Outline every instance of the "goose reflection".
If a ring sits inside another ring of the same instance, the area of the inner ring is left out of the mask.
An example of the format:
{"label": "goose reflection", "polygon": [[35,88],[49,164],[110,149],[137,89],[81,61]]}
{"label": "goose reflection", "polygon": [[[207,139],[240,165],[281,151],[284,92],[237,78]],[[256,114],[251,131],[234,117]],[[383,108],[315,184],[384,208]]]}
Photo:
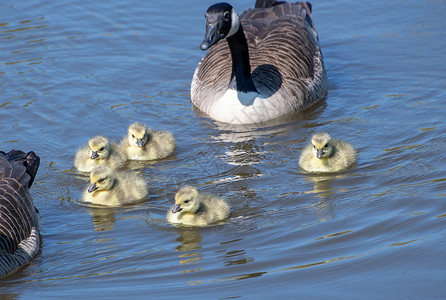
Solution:
{"label": "goose reflection", "polygon": [[210,122],[206,115],[201,112],[194,105],[194,109],[197,114],[203,117],[200,121],[200,126],[212,129],[217,129],[217,133],[211,136],[212,139],[219,142],[226,142],[237,143],[251,141],[260,138],[284,133],[297,127],[308,126],[309,122],[318,120],[319,116],[323,113],[327,105],[324,97],[319,103],[299,112],[278,118],[267,122],[248,124],[230,124],[217,121]]}

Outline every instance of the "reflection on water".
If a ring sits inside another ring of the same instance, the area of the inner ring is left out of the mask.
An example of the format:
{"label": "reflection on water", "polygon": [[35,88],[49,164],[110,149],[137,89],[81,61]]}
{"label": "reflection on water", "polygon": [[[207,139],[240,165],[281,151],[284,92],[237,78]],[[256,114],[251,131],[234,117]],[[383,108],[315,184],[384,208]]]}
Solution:
{"label": "reflection on water", "polygon": [[175,246],[175,250],[181,252],[195,250],[202,248],[200,244],[202,240],[199,228],[179,228],[178,227],[177,232],[179,236],[174,241],[180,243],[180,245]]}
{"label": "reflection on water", "polygon": [[88,212],[92,220],[93,225],[95,231],[108,231],[112,229],[116,220],[115,217],[114,209],[112,208],[106,208],[100,207],[102,208],[88,208]]}
{"label": "reflection on water", "polygon": [[[3,15],[0,24],[0,118],[2,150],[14,149],[33,150],[41,157],[41,165],[32,192],[41,216],[42,250],[33,262],[9,277],[0,280],[0,296],[9,299],[88,298],[197,298],[221,299],[238,298],[329,298],[356,299],[366,295],[370,298],[443,298],[446,289],[441,280],[445,277],[446,168],[444,110],[446,18],[446,1],[376,1],[372,2],[312,1],[315,22],[317,26],[330,86],[326,99],[306,110],[265,124],[231,125],[214,122],[192,107],[189,92],[193,72],[203,54],[198,47],[203,35],[203,13],[210,4],[199,0],[183,1],[43,1],[1,1]],[[155,162],[130,162],[127,167],[142,173],[149,183],[150,197],[137,205],[115,208],[86,206],[79,203],[89,178],[72,170],[75,151],[90,137],[100,134],[118,140],[124,136],[128,125],[137,121],[145,123],[152,128],[174,132],[178,146],[174,156]],[[164,220],[177,190],[187,184],[226,198],[231,207],[231,218],[226,224],[204,228],[175,227]],[[299,156],[312,134],[324,131],[349,141],[360,152],[357,165],[341,174],[307,174],[298,169]],[[238,12],[253,6],[254,0],[234,2]]]}

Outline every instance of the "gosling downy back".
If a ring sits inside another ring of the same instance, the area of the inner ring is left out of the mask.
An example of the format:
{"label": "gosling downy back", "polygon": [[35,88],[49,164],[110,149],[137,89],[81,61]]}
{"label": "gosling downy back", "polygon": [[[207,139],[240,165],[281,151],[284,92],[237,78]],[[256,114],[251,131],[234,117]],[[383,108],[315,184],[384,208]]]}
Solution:
{"label": "gosling downy back", "polygon": [[172,154],[175,148],[175,139],[172,133],[167,131],[152,130],[148,129],[146,125],[137,122],[132,124],[129,126],[127,135],[122,141],[120,146],[123,152],[125,152],[128,160],[152,160],[164,158]]}
{"label": "gosling downy back", "polygon": [[168,221],[174,224],[179,224],[189,226],[208,226],[223,221],[229,217],[230,211],[230,207],[224,199],[212,195],[199,193],[194,187],[187,186],[180,189],[175,196],[175,205],[168,211],[167,218]]}
{"label": "gosling downy back", "polygon": [[89,140],[87,145],[79,149],[76,154],[74,164],[77,169],[82,172],[89,172],[95,167],[101,165],[106,165],[112,169],[119,169],[123,167],[125,162],[125,156],[120,149],[116,144],[109,141],[106,137],[100,136],[96,136]]}
{"label": "gosling downy back", "polygon": [[332,139],[328,133],[319,133],[312,136],[310,144],[303,150],[298,164],[305,170],[311,172],[336,172],[347,169],[356,162],[356,153],[353,147],[349,144],[342,140]]}
{"label": "gosling downy back", "polygon": [[280,1],[258,0],[255,8],[247,10],[239,16],[232,6],[226,3],[219,3],[210,7],[206,13],[206,36],[200,47],[203,51],[211,48],[198,65],[193,76],[191,87],[191,100],[194,105],[215,120],[233,124],[241,124],[265,122],[303,109],[315,103],[324,97],[328,88],[327,79],[317,33],[315,29],[311,13],[311,4],[303,2],[293,4]]}
{"label": "gosling downy back", "polygon": [[119,206],[132,203],[137,202],[147,197],[148,194],[147,185],[144,179],[135,172],[121,172],[113,170],[106,166],[97,166],[90,173],[90,183],[83,195],[83,201],[95,204],[110,206]]}
{"label": "gosling downy back", "polygon": [[39,167],[40,159],[34,152],[25,153],[17,150],[13,150],[7,153],[0,151],[0,277],[4,276],[18,269],[33,259],[39,250],[40,244],[40,233],[39,215],[29,192]]}

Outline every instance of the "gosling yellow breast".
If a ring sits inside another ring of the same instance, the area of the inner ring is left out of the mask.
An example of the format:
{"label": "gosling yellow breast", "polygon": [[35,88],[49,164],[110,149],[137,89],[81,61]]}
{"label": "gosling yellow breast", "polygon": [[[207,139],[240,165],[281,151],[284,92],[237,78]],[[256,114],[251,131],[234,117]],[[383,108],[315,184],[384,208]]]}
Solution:
{"label": "gosling yellow breast", "polygon": [[87,145],[83,147],[78,150],[75,156],[74,164],[77,170],[84,172],[90,172],[94,167],[102,165],[106,165],[112,169],[118,169],[122,168],[125,162],[125,157],[119,148],[115,143],[111,143],[106,137],[101,136],[97,136],[90,139]]}
{"label": "gosling yellow breast", "polygon": [[83,195],[83,201],[95,204],[110,206],[119,206],[136,202],[146,198],[148,194],[147,186],[145,180],[135,172],[122,172],[114,171],[106,166],[98,166],[93,169],[90,174],[90,183]]}
{"label": "gosling yellow breast", "polygon": [[172,133],[168,131],[149,130],[143,123],[134,123],[129,126],[127,135],[120,144],[121,148],[126,154],[128,160],[154,160],[164,158],[172,154],[175,148],[175,139]]}
{"label": "gosling yellow breast", "polygon": [[353,165],[356,161],[356,153],[353,147],[349,144],[342,140],[332,139],[328,133],[318,133],[313,136],[309,145],[304,148],[300,157],[299,162],[300,167],[309,172],[336,172],[344,170]]}
{"label": "gosling yellow breast", "polygon": [[206,226],[223,221],[229,218],[230,212],[230,208],[226,201],[222,198],[207,194],[199,193],[195,188],[187,186],[180,189],[175,196],[175,205],[167,212],[167,219],[170,223],[189,226]]}

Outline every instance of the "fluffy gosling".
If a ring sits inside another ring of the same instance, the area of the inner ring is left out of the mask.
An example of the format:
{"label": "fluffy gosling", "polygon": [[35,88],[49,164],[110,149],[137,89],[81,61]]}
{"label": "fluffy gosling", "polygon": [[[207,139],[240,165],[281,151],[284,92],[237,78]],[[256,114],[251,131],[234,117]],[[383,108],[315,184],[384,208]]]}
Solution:
{"label": "fluffy gosling", "polygon": [[356,162],[356,153],[353,147],[349,144],[342,140],[332,139],[328,133],[320,133],[313,135],[311,142],[303,151],[299,160],[299,165],[305,170],[309,172],[337,172],[348,168]]}
{"label": "fluffy gosling", "polygon": [[110,143],[107,138],[101,136],[97,136],[90,139],[87,145],[83,147],[78,150],[75,156],[74,164],[77,169],[82,172],[89,172],[95,167],[101,165],[106,165],[113,169],[118,169],[122,168],[125,162],[125,157],[118,146],[114,143]]}
{"label": "fluffy gosling", "polygon": [[187,186],[180,189],[175,196],[175,205],[168,212],[167,219],[170,223],[191,226],[205,226],[222,221],[228,218],[230,213],[230,208],[226,201],[222,198],[207,194],[201,194],[195,188]]}
{"label": "fluffy gosling", "polygon": [[150,130],[143,123],[134,123],[129,126],[127,135],[120,144],[121,148],[126,154],[128,160],[152,160],[164,158],[172,154],[175,148],[175,139],[172,133],[167,131]]}
{"label": "fluffy gosling", "polygon": [[148,194],[147,186],[145,180],[136,173],[132,172],[117,172],[112,170],[106,166],[98,166],[93,169],[90,174],[90,184],[83,194],[83,201],[95,204],[110,206],[119,206],[136,202],[145,198]]}

